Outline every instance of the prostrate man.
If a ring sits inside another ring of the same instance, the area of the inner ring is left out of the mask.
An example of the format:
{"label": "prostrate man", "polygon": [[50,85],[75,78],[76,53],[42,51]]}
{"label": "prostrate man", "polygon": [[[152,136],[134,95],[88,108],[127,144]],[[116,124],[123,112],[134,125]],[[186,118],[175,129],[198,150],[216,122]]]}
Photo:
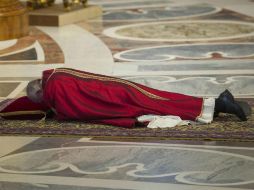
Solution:
{"label": "prostrate man", "polygon": [[42,80],[35,80],[30,82],[27,87],[27,94],[30,99],[35,102],[43,102],[52,109],[55,114],[57,120],[78,120],[127,127],[136,126],[138,117],[146,115],[173,116],[178,116],[183,120],[189,120],[209,123],[213,120],[214,112],[217,116],[220,112],[234,114],[242,121],[247,121],[247,115],[244,110],[250,110],[250,106],[245,103],[245,109],[235,101],[231,93],[227,90],[220,95],[217,99],[209,98],[208,99],[157,90],[132,82],[118,78],[90,73],[72,69],[60,68],[53,70],[48,70],[43,72]]}

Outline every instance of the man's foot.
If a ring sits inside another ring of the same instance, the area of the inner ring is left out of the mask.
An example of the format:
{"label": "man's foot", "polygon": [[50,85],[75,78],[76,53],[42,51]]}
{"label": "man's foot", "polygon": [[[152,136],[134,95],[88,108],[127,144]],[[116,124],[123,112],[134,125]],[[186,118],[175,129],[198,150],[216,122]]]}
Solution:
{"label": "man's foot", "polygon": [[[236,101],[235,100],[232,94],[227,90],[226,90],[222,93],[221,93],[217,100],[217,103],[218,101],[220,105],[218,106],[219,108],[220,109],[215,111],[215,116],[219,114],[219,112],[226,113],[234,114],[243,121],[246,121],[247,119],[247,114],[245,114],[244,110],[241,106],[241,105],[243,106],[242,102],[241,104]],[[245,101],[244,104],[246,112],[250,109],[250,107]]]}

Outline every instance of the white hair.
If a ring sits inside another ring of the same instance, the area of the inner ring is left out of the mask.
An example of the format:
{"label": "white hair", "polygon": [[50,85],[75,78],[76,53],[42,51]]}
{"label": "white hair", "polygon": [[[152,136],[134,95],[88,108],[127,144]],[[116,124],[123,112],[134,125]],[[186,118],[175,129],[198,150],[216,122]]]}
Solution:
{"label": "white hair", "polygon": [[26,91],[28,97],[31,101],[36,102],[40,102],[42,97],[42,90],[41,79],[35,79],[37,80],[30,81],[27,86]]}

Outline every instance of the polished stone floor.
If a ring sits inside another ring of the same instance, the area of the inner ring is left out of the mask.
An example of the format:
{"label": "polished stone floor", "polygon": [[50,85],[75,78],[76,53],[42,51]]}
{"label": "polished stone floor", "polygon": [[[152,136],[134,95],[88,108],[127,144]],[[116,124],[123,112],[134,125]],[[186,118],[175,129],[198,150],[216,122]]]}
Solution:
{"label": "polished stone floor", "polygon": [[165,189],[208,190],[213,189],[224,190],[253,189],[254,185],[253,172],[254,174],[254,152],[253,143],[200,142],[184,141],[130,142],[98,141],[87,138],[63,138],[13,137],[1,137],[0,143],[7,145],[2,147],[0,153],[0,184],[1,190],[32,189],[71,189],[75,190],[80,189],[137,189],[141,190],[150,189]]}
{"label": "polished stone floor", "polygon": [[[0,101],[9,98],[14,98],[25,95],[24,90],[28,82],[32,79],[40,77],[43,70],[60,67],[68,67],[103,74],[117,76],[138,82],[159,89],[199,96],[216,97],[221,91],[228,89],[233,92],[236,97],[243,99],[254,99],[254,93],[254,21],[254,1],[248,0],[191,0],[187,1],[179,0],[89,0],[89,3],[102,6],[104,11],[102,18],[95,18],[91,20],[60,27],[47,27],[35,26],[31,27],[29,36],[19,39],[0,41]],[[0,190],[39,190],[43,189],[56,190],[104,190],[108,189],[131,190],[169,190],[235,190],[254,189],[254,143],[249,142],[197,141],[144,141],[140,142],[107,141],[83,138],[43,137],[20,137],[0,136]]]}

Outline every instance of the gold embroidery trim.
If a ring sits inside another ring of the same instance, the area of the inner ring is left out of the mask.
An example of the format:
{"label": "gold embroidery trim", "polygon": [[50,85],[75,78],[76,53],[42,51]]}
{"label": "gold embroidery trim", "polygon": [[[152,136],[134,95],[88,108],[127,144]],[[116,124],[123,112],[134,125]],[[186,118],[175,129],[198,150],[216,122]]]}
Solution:
{"label": "gold embroidery trim", "polygon": [[145,90],[140,87],[139,87],[131,82],[121,79],[116,78],[112,78],[104,76],[98,76],[90,74],[85,73],[81,73],[77,71],[66,69],[56,69],[54,73],[65,73],[69,74],[82,78],[90,78],[99,80],[104,81],[111,81],[120,83],[128,85],[136,89],[145,95],[149,97],[154,99],[165,100],[169,100],[171,99],[164,98],[157,95],[151,93]]}
{"label": "gold embroidery trim", "polygon": [[51,78],[54,73],[55,73],[56,69],[54,69],[47,79],[45,83],[46,84],[50,78]]}
{"label": "gold embroidery trim", "polygon": [[38,111],[20,111],[10,112],[0,113],[0,116],[4,117],[9,116],[14,116],[23,115],[27,115],[32,114],[30,115],[43,114],[45,117],[46,115],[46,113],[42,111],[36,110]]}

